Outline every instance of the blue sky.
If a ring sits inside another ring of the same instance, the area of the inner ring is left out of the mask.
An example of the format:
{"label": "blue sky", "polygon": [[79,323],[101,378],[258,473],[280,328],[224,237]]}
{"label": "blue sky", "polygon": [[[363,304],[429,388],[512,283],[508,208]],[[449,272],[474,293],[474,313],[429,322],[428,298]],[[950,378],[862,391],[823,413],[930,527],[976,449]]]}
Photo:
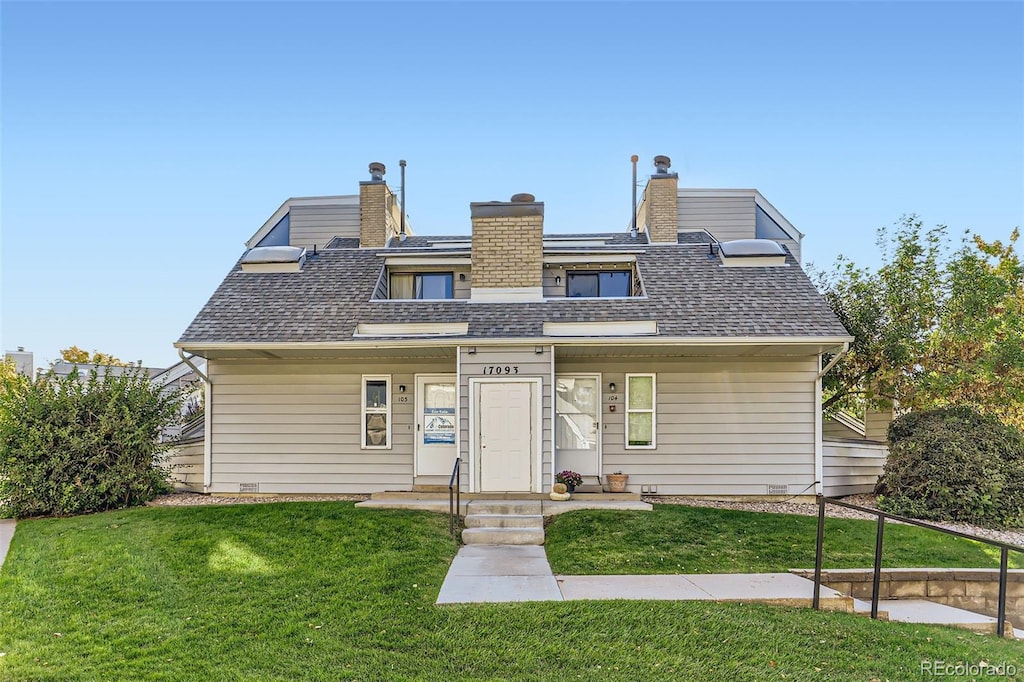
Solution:
{"label": "blue sky", "polygon": [[290,196],[355,193],[370,161],[387,163],[391,185],[398,187],[398,159],[408,159],[407,209],[417,234],[469,234],[469,204],[529,191],[545,203],[548,232],[623,230],[629,219],[630,154],[638,154],[645,174],[655,153],[671,155],[682,186],[757,188],[805,234],[805,261],[828,267],[840,252],[867,266],[876,263],[875,230],[908,215],[1001,239],[1024,219],[1024,3],[993,3],[502,3],[24,3],[0,1],[0,219],[2,223],[2,349],[25,346],[43,366],[72,344],[161,367],[177,360],[173,344],[243,250],[243,242]]}

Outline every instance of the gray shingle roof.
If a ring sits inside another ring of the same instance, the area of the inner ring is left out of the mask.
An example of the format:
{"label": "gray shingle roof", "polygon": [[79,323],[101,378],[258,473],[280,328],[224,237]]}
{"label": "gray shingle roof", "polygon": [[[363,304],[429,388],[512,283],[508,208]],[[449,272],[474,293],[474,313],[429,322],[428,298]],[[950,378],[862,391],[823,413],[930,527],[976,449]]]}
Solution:
{"label": "gray shingle roof", "polygon": [[420,302],[370,300],[385,259],[375,249],[331,249],[309,257],[302,271],[291,273],[242,272],[237,263],[180,338],[180,343],[339,342],[351,340],[357,323],[469,322],[468,338],[539,337],[544,322],[577,322],[657,320],[660,337],[734,337],[738,336],[797,337],[832,337],[849,335],[793,258],[788,257],[789,267],[724,267],[709,257],[706,246],[682,244],[678,245],[644,245],[636,257],[647,298],[617,299],[554,299],[532,303],[472,303],[462,300]]}

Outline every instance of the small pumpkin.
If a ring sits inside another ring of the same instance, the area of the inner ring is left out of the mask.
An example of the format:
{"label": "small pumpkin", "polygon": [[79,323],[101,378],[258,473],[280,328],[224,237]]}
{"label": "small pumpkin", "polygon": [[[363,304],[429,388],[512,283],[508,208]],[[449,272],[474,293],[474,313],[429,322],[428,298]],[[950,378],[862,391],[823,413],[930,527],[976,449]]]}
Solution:
{"label": "small pumpkin", "polygon": [[552,487],[552,492],[559,493],[557,494],[562,494],[567,492],[567,486],[563,483],[555,483]]}

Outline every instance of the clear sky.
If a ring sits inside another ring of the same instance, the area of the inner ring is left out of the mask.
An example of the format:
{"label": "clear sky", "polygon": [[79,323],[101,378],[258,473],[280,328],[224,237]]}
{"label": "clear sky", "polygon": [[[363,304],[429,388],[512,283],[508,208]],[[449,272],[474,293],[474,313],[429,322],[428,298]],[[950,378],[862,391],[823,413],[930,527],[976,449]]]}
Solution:
{"label": "clear sky", "polygon": [[287,197],[356,193],[370,160],[387,163],[391,186],[398,187],[398,159],[407,159],[407,210],[417,234],[469,234],[469,202],[507,199],[515,192],[531,192],[545,203],[548,232],[619,231],[629,221],[631,154],[639,154],[645,174],[655,153],[669,155],[684,187],[757,188],[805,234],[805,261],[828,267],[840,252],[867,266],[875,263],[874,231],[907,215],[1004,239],[1024,214],[1024,2],[782,3],[320,3],[225,2],[20,3],[0,1],[0,88],[3,350],[25,345],[42,367],[72,344],[160,367],[177,361],[173,344],[242,252],[244,243]]}

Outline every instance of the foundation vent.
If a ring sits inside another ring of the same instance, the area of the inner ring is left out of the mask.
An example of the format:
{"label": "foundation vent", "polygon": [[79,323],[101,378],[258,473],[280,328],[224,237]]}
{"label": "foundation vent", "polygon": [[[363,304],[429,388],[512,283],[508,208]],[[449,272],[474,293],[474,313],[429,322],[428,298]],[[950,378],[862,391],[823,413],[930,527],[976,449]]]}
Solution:
{"label": "foundation vent", "polygon": [[239,493],[259,493],[259,483],[239,483]]}
{"label": "foundation vent", "polygon": [[788,484],[767,484],[767,495],[787,495],[789,492],[789,488]]}

